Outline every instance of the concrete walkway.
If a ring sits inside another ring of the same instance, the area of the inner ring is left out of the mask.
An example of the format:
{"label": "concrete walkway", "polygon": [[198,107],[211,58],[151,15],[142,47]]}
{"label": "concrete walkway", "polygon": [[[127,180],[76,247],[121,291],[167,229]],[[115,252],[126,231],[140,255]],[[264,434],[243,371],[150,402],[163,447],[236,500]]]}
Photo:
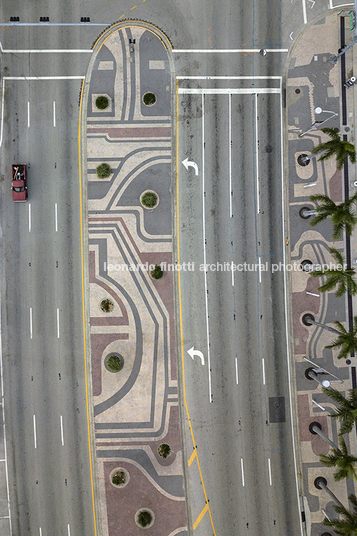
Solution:
{"label": "concrete walkway", "polygon": [[[318,163],[315,158],[306,166],[299,165],[298,157],[303,154],[310,154],[313,147],[329,138],[317,129],[325,126],[338,127],[350,142],[355,143],[355,109],[354,100],[357,88],[348,89],[346,93],[346,109],[343,108],[342,87],[345,76],[351,76],[357,50],[346,52],[341,76],[341,59],[334,65],[328,61],[332,53],[336,54],[341,45],[341,18],[338,10],[330,13],[306,28],[291,51],[286,87],[287,135],[287,157],[290,211],[290,231],[289,240],[292,262],[300,266],[303,260],[316,264],[328,263],[333,260],[329,252],[330,246],[339,249],[346,258],[346,240],[333,241],[331,222],[327,221],[313,228],[309,224],[309,219],[302,218],[300,212],[303,207],[314,208],[308,196],[318,193],[328,194],[337,204],[347,197],[346,184],[356,180],[356,166],[350,166],[348,182],[344,170],[338,172],[334,158]],[[297,401],[301,451],[301,475],[306,499],[305,510],[307,533],[315,536],[334,532],[323,525],[324,510],[331,519],[337,517],[330,499],[326,493],[316,488],[313,481],[320,476],[326,477],[328,486],[344,505],[348,507],[347,495],[356,491],[352,480],[334,481],[333,470],[321,465],[319,461],[319,454],[327,454],[330,446],[317,435],[311,433],[308,426],[313,422],[319,422],[323,431],[337,444],[339,424],[327,416],[335,407],[332,401],[322,393],[321,386],[315,381],[307,379],[305,373],[310,366],[324,367],[331,375],[323,376],[333,382],[332,386],[344,393],[356,383],[356,358],[352,357],[349,361],[337,359],[337,351],[324,348],[337,337],[327,330],[320,327],[304,325],[303,315],[310,312],[318,322],[332,327],[336,319],[348,326],[353,304],[346,297],[336,298],[334,292],[320,293],[317,287],[323,282],[303,271],[291,271],[293,330],[293,349],[296,373]],[[345,28],[346,45],[354,38],[349,28],[349,16],[342,17],[342,34]],[[344,438],[352,452],[356,454],[355,434],[350,434]],[[352,257],[356,255],[356,231],[352,239]],[[315,122],[328,120],[324,124],[317,125],[305,134]],[[324,111],[319,114],[314,111],[318,106]],[[357,189],[351,189],[349,195],[353,195]]]}

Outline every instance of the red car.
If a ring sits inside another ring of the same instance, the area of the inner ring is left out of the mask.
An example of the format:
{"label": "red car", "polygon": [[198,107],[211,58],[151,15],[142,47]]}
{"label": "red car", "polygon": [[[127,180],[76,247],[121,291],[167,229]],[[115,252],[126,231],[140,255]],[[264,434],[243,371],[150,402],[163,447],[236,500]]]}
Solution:
{"label": "red car", "polygon": [[12,164],[12,193],[14,202],[23,202],[27,201],[26,166],[26,164]]}

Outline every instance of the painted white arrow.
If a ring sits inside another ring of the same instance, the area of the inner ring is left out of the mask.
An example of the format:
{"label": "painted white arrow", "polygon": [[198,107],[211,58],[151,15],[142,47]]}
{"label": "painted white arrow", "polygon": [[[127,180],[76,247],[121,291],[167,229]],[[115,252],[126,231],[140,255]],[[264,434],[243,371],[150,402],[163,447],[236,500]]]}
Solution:
{"label": "painted white arrow", "polygon": [[291,32],[289,36],[291,40],[293,40],[293,36],[292,38],[293,32]]}
{"label": "painted white arrow", "polygon": [[193,345],[193,347],[188,350],[187,351],[187,352],[193,360],[195,356],[199,357],[201,360],[202,365],[204,365],[204,356],[202,352],[198,350],[195,350]]}
{"label": "painted white arrow", "polygon": [[182,163],[188,171],[189,166],[190,167],[193,167],[195,171],[195,174],[197,177],[198,173],[198,166],[195,162],[187,160],[189,159],[187,157]]}
{"label": "painted white arrow", "polygon": [[314,7],[315,1],[316,0],[307,0],[312,3],[311,9]]}

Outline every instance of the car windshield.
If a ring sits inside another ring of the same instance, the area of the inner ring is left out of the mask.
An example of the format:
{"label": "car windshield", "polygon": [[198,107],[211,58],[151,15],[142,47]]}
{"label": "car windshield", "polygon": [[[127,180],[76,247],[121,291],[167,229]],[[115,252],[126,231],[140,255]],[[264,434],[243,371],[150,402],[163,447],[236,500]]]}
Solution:
{"label": "car windshield", "polygon": [[20,192],[24,191],[24,187],[15,187],[14,190],[16,192]]}

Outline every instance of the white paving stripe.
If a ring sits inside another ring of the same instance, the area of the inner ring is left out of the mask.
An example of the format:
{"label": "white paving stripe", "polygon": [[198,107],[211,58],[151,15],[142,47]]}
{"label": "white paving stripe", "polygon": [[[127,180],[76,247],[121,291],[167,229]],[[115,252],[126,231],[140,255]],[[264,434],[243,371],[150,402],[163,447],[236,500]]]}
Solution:
{"label": "white paving stripe", "polygon": [[281,93],[280,87],[278,88],[178,88],[178,93],[181,94],[247,94],[251,95],[260,94],[277,94]]}
{"label": "white paving stripe", "polygon": [[236,356],[235,360],[235,364],[236,380],[236,381],[237,386],[239,382],[238,379],[238,361]]}
{"label": "white paving stripe", "polygon": [[[239,53],[259,53],[261,49],[173,49],[172,52],[177,54],[182,53]],[[269,53],[283,53],[281,52],[287,53],[290,49],[264,49]]]}
{"label": "white paving stripe", "polygon": [[243,458],[241,458],[241,466],[242,480],[242,484],[244,488],[245,485],[244,469],[244,467]]}
{"label": "white paving stripe", "polygon": [[38,80],[80,80],[85,79],[85,76],[32,76],[17,76],[19,77],[13,76],[15,77],[4,77],[4,80],[31,80],[29,81]]}
{"label": "white paving stripe", "polygon": [[213,76],[209,76],[211,75],[206,76],[202,75],[197,76],[193,75],[180,75],[175,77],[178,80],[190,80],[188,79],[197,80],[265,80],[269,79],[274,80],[282,80],[282,76],[271,76],[251,75],[231,76],[233,75]]}
{"label": "white paving stripe", "polygon": [[269,457],[268,460],[268,468],[269,478],[270,486],[272,486],[272,482],[271,467],[271,461]]}
{"label": "white paving stripe", "polygon": [[37,443],[36,426],[36,418],[34,414],[33,416],[33,420],[34,436],[34,441],[35,449],[37,449]]}
{"label": "white paving stripe", "polygon": [[30,307],[29,320],[30,332],[30,336],[31,340],[33,338],[32,321],[32,307]]}
{"label": "white paving stripe", "polygon": [[27,107],[28,123],[28,128],[30,128],[30,102],[27,103]]}
{"label": "white paving stripe", "polygon": [[32,223],[31,210],[31,203],[29,203],[29,232],[31,232]]}
{"label": "white paving stripe", "polygon": [[56,112],[55,101],[53,101],[53,124],[55,128],[56,126]]}
{"label": "white paving stripe", "polygon": [[[255,115],[255,156],[256,168],[255,172],[256,174],[257,206],[257,212],[259,215],[260,211],[260,198],[259,175],[259,147],[258,124],[258,105],[257,96],[255,93],[254,97]],[[261,283],[261,273],[259,273],[259,280]]]}

